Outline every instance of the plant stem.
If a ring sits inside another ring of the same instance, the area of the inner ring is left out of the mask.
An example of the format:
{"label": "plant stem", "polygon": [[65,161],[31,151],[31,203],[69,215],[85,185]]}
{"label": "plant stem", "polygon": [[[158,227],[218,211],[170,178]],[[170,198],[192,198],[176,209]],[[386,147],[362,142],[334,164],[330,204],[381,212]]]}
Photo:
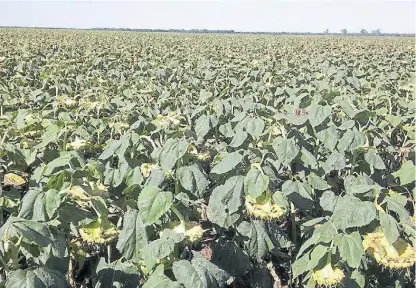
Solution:
{"label": "plant stem", "polygon": [[172,205],[171,208],[172,212],[177,216],[181,223],[181,224],[185,222],[183,215],[182,215],[176,207]]}
{"label": "plant stem", "polygon": [[297,236],[296,219],[296,211],[293,203],[291,201],[290,205],[291,215],[291,219],[292,235],[292,239],[295,245],[296,248],[296,250],[298,245],[297,240]]}
{"label": "plant stem", "polygon": [[111,262],[111,258],[112,250],[111,245],[107,245],[107,251],[108,261],[107,261],[109,265]]}

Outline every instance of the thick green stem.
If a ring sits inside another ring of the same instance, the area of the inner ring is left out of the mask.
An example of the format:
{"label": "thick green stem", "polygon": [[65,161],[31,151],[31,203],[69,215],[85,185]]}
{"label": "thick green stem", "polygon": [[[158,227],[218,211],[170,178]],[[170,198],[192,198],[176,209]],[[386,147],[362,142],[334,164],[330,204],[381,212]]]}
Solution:
{"label": "thick green stem", "polygon": [[182,224],[186,223],[185,222],[185,220],[183,216],[176,207],[172,205],[171,207],[171,211],[177,216],[181,223]]}
{"label": "thick green stem", "polygon": [[296,249],[298,245],[297,236],[296,218],[296,211],[293,203],[291,201],[290,206],[291,214],[291,218],[292,236],[292,241],[294,242]]}
{"label": "thick green stem", "polygon": [[108,261],[107,261],[109,265],[111,262],[111,258],[112,250],[111,245],[107,245],[107,251]]}
{"label": "thick green stem", "polygon": [[7,129],[1,140],[0,145],[0,147],[3,146],[4,143],[6,139],[10,129]]}

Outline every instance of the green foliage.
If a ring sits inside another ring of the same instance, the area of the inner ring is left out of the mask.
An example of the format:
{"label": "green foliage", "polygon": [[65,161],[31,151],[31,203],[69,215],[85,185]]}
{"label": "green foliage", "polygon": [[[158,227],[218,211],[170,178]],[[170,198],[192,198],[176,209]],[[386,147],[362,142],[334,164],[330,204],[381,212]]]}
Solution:
{"label": "green foliage", "polygon": [[[170,34],[1,29],[0,37],[0,287],[206,287],[317,287],[321,281],[334,281],[344,287],[410,287],[414,280],[414,268],[385,270],[363,240],[370,233],[382,233],[389,244],[415,243],[414,209],[415,185],[415,52],[413,39],[395,38],[276,37],[256,35],[176,35]],[[400,251],[387,251],[399,268]],[[283,215],[272,220],[266,213]]]}

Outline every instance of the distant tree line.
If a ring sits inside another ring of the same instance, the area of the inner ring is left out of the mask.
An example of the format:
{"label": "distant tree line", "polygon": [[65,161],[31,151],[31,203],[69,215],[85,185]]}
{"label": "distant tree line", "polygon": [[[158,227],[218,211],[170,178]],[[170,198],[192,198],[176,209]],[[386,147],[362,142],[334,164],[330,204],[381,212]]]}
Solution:
{"label": "distant tree line", "polygon": [[198,29],[142,29],[120,28],[101,28],[99,27],[86,29],[70,28],[37,27],[6,26],[0,26],[0,28],[14,28],[37,29],[67,30],[83,30],[106,31],[120,31],[143,32],[151,32],[174,33],[195,33],[218,34],[245,34],[268,35],[332,35],[355,36],[385,36],[408,37],[415,37],[415,33],[384,33],[380,31],[380,29],[373,30],[369,33],[366,29],[362,29],[359,33],[352,32],[348,32],[347,29],[343,29],[339,32],[330,32],[328,28],[323,33],[309,32],[260,32],[262,31],[254,32],[244,32],[232,30],[220,30]]}

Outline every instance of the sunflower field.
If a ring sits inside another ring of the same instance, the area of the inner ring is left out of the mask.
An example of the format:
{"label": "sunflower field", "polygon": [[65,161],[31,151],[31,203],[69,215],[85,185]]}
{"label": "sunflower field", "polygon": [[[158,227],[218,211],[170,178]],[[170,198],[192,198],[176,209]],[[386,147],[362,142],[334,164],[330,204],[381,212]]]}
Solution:
{"label": "sunflower field", "polygon": [[416,52],[413,38],[316,36],[217,35],[19,29],[0,29],[0,287],[22,288],[70,287],[121,288],[187,288],[370,287],[415,287],[415,147],[416,117],[415,78]]}

